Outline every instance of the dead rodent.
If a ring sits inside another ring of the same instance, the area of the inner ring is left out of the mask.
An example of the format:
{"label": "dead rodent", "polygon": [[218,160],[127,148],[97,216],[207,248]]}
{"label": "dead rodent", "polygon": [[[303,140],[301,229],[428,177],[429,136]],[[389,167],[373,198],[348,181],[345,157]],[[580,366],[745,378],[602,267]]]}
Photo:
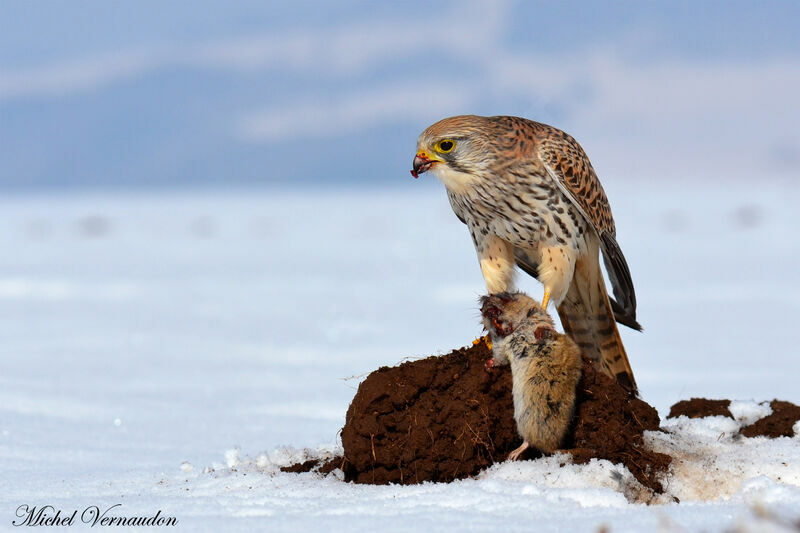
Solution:
{"label": "dead rodent", "polygon": [[551,453],[561,445],[570,424],[575,406],[576,388],[581,376],[582,363],[579,349],[571,339],[556,332],[551,318],[541,307],[539,303],[522,292],[495,294],[481,298],[483,322],[490,333],[494,358],[486,366],[510,364],[512,372],[512,386],[515,418],[520,435],[524,440],[523,444],[508,456],[514,460],[531,445],[544,453]]}

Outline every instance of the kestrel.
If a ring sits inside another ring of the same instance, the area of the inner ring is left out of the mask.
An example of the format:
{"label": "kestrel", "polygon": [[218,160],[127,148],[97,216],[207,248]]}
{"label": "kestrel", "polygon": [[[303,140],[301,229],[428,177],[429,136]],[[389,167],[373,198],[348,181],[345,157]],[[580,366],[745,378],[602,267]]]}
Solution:
{"label": "kestrel", "polygon": [[[607,197],[587,156],[575,139],[559,129],[522,118],[506,116],[485,117],[469,115],[444,119],[428,127],[419,137],[412,173],[415,177],[428,170],[444,183],[450,203],[457,217],[468,227],[477,252],[481,270],[490,294],[514,291],[515,265],[544,284],[543,309],[552,301],[556,307],[566,334],[602,369],[632,391],[636,390],[634,377],[615,321],[641,331],[636,319],[636,298],[628,266],[616,239],[615,227]],[[599,263],[601,250],[615,299],[609,298]]]}

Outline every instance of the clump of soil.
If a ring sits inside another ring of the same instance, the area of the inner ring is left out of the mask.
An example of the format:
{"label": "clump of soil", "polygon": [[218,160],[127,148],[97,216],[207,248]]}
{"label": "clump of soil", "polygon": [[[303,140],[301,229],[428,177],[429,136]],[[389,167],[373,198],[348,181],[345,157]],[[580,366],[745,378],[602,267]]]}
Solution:
{"label": "clump of soil", "polygon": [[279,468],[281,472],[296,473],[303,473],[313,471],[324,474],[328,474],[338,468],[344,470],[347,468],[346,462],[344,458],[340,456],[336,456],[324,462],[322,459],[310,459],[300,463],[296,463]]}
{"label": "clump of soil", "polygon": [[667,418],[675,418],[683,415],[689,418],[701,418],[711,416],[725,416],[732,419],[734,418],[729,409],[730,404],[730,400],[725,399],[721,400],[714,400],[702,398],[692,398],[689,400],[683,400],[671,406],[669,414]]}
{"label": "clump of soil", "polygon": [[312,459],[305,461],[296,463],[286,466],[280,468],[280,472],[297,473],[301,473],[308,472],[319,466],[321,463],[321,461],[317,459]]}
{"label": "clump of soil", "polygon": [[598,371],[590,361],[584,359],[583,374],[577,390],[577,405],[575,423],[571,438],[567,445],[575,463],[587,463],[593,458],[606,459],[614,463],[623,463],[641,484],[657,493],[663,493],[663,488],[658,478],[667,471],[671,463],[671,456],[649,450],[644,444],[643,435],[644,430],[659,430],[660,419],[656,409],[640,399],[633,397],[613,379]]}
{"label": "clump of soil", "polygon": [[[504,461],[509,453],[521,444],[514,419],[510,367],[497,367],[490,373],[485,371],[484,364],[491,356],[491,350],[482,342],[472,347],[456,350],[447,355],[431,357],[390,368],[383,367],[369,375],[361,384],[348,410],[342,436],[345,458],[345,480],[361,483],[383,484],[390,483],[412,484],[427,481],[446,482],[474,475],[494,463]],[[607,459],[615,463],[623,463],[644,486],[657,492],[663,491],[657,477],[668,469],[671,460],[669,456],[651,451],[644,446],[643,430],[658,430],[660,421],[656,410],[641,400],[632,397],[615,381],[596,371],[590,361],[584,361],[584,375],[578,387],[576,415],[573,429],[563,445],[577,463],[587,462],[592,458]],[[536,457],[536,451],[526,457]]]}
{"label": "clump of soil", "polygon": [[484,370],[484,364],[491,356],[491,350],[482,342],[472,347],[456,350],[449,354],[405,363],[393,368],[383,367],[373,372],[361,383],[348,411],[341,437],[348,468],[345,472],[345,480],[373,484],[399,483],[408,484],[426,481],[446,482],[473,475],[494,463],[501,461],[520,444],[512,412],[511,377],[509,366],[498,368],[489,373]]}
{"label": "clump of soil", "polygon": [[770,438],[785,437],[792,437],[794,434],[793,427],[800,418],[800,407],[790,402],[774,400],[770,403],[773,413],[742,429],[741,434],[747,437],[765,436]]}
{"label": "clump of soil", "polygon": [[[773,413],[741,429],[741,434],[746,437],[752,437],[763,436],[771,438],[783,437],[792,437],[794,433],[793,427],[800,418],[800,407],[790,402],[774,400],[770,403]],[[693,398],[689,400],[680,401],[672,406],[668,418],[673,418],[684,415],[690,418],[699,418],[718,415],[734,418],[729,409],[730,400],[713,400],[702,398]]]}

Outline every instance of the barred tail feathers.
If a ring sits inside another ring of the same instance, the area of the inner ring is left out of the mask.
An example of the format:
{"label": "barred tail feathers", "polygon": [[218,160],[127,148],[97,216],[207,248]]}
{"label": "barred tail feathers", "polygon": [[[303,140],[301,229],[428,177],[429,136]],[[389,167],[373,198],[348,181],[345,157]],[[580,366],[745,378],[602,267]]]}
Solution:
{"label": "barred tail feathers", "polygon": [[636,392],[637,388],[629,361],[617,327],[615,317],[600,270],[598,261],[591,267],[592,261],[581,258],[576,264],[574,276],[566,296],[557,308],[565,333],[576,343],[586,356],[595,362],[599,368],[616,379],[629,390]]}

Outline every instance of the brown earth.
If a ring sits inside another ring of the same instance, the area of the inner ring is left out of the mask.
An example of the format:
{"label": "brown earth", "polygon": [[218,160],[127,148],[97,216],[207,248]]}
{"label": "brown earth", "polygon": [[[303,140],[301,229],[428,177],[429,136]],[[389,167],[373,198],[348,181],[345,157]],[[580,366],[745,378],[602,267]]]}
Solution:
{"label": "brown earth", "polygon": [[682,415],[691,418],[701,418],[709,416],[725,416],[733,419],[734,417],[729,410],[730,400],[725,399],[721,400],[713,400],[702,398],[692,398],[689,400],[684,400],[677,403],[670,407],[670,412],[667,418],[675,418]]}
{"label": "brown earth", "polygon": [[346,462],[342,456],[336,456],[327,461],[323,461],[319,459],[311,459],[300,463],[296,463],[286,466],[280,468],[280,471],[292,473],[303,473],[313,471],[324,474],[328,474],[338,468],[345,470],[346,468]]}
{"label": "brown earth", "polygon": [[301,473],[308,472],[313,470],[320,465],[321,461],[316,459],[312,459],[302,462],[294,463],[290,465],[279,468],[283,472],[296,473]]}
{"label": "brown earth", "polygon": [[[474,475],[491,465],[505,460],[509,453],[521,444],[514,419],[510,367],[497,367],[489,374],[483,364],[492,356],[489,348],[482,342],[475,346],[389,368],[383,367],[369,375],[361,384],[348,410],[342,440],[346,462],[344,470],[346,480],[361,483],[385,484],[390,483],[412,484],[427,481],[446,482]],[[583,377],[578,387],[576,416],[573,429],[562,447],[572,453],[574,462],[583,463],[597,457],[624,464],[643,485],[659,493],[663,489],[656,478],[670,466],[670,456],[646,450],[643,441],[643,430],[657,430],[660,422],[656,410],[641,400],[633,398],[613,380],[596,371],[589,362],[585,360]],[[525,458],[537,457],[538,453],[531,450]]]}
{"label": "brown earth", "polygon": [[671,456],[651,451],[644,445],[643,434],[645,430],[659,430],[660,420],[656,409],[640,399],[633,397],[614,380],[603,373],[597,371],[591,362],[584,360],[583,375],[577,391],[577,405],[574,429],[566,447],[573,457],[573,462],[580,464],[589,462],[592,458],[606,459],[615,464],[622,463],[641,484],[657,493],[663,492],[663,487],[657,478],[667,471],[671,463]]}
{"label": "brown earth", "polygon": [[[369,484],[447,482],[475,475],[495,463],[504,461],[510,452],[521,444],[513,416],[510,367],[496,367],[488,373],[483,365],[493,354],[483,341],[474,346],[392,367],[383,367],[371,373],[361,384],[348,410],[341,434],[344,455],[325,461],[311,460],[281,468],[285,472],[319,472],[326,474],[337,468],[343,470],[346,481]],[[612,379],[597,371],[588,360],[584,360],[583,375],[577,389],[576,410],[572,426],[561,449],[571,454],[573,463],[586,463],[595,458],[623,464],[642,485],[656,493],[664,492],[659,479],[669,468],[672,457],[646,449],[643,438],[644,430],[659,430],[660,421],[656,410],[644,401],[633,397]],[[774,413],[742,429],[743,436],[793,436],[793,426],[800,418],[800,406],[774,399],[771,405]],[[733,417],[729,409],[730,401],[694,398],[673,404],[668,417],[686,416],[693,418],[719,415]],[[527,450],[523,460],[542,456],[536,450]]]}
{"label": "brown earth", "polygon": [[742,429],[741,433],[747,437],[765,436],[770,438],[785,437],[791,437],[794,435],[793,426],[800,418],[800,407],[792,403],[778,400],[774,400],[770,403],[773,413],[765,417]]}
{"label": "brown earth", "polygon": [[[774,400],[770,403],[773,413],[741,429],[741,434],[746,437],[752,437],[763,436],[771,438],[783,437],[790,437],[794,435],[793,426],[800,418],[800,407],[792,403],[779,400]],[[689,400],[680,401],[672,406],[668,418],[672,418],[683,415],[692,418],[720,415],[734,418],[729,409],[730,400],[713,400],[702,398],[693,398]]]}

